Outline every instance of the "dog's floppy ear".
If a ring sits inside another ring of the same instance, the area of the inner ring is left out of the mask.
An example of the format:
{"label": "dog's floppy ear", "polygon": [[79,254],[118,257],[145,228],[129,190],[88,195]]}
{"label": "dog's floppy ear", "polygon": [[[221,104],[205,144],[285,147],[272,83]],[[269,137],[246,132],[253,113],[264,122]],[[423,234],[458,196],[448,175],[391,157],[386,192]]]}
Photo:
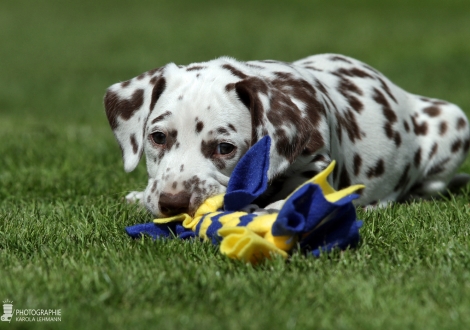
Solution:
{"label": "dog's floppy ear", "polygon": [[[293,91],[297,87],[306,87],[304,86],[292,86],[292,82],[280,80],[269,80],[256,77],[249,77],[235,83],[234,87],[239,99],[249,110],[251,114],[252,134],[252,145],[268,134],[272,140],[270,155],[270,165],[268,176],[270,180],[283,172],[304,150],[310,142],[313,130],[311,119],[307,113],[309,98],[315,95],[307,95],[307,91]],[[302,112],[298,107],[304,107]]]}
{"label": "dog's floppy ear", "polygon": [[143,148],[146,122],[158,99],[165,89],[166,83],[165,79],[162,75],[162,69],[160,68],[145,73],[137,77],[125,82],[115,84],[108,88],[104,101],[105,109],[108,120],[122,151],[125,171],[129,172],[135,169],[139,162],[143,152]]}

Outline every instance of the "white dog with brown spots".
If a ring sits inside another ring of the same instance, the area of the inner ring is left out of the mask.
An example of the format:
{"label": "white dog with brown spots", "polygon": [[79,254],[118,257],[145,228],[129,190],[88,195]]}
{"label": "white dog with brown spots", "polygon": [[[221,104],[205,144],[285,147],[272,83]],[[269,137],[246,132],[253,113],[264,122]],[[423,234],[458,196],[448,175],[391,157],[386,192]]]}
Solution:
{"label": "white dog with brown spots", "polygon": [[330,183],[337,189],[358,183],[367,185],[357,201],[358,205],[384,205],[392,201],[402,201],[414,196],[432,196],[446,191],[449,186],[465,185],[469,176],[454,176],[455,171],[464,160],[470,147],[469,121],[459,107],[445,101],[418,96],[404,91],[370,66],[348,57],[332,54],[313,56],[291,63],[270,60],[242,62],[226,57],[181,67],[171,63],[110,87],[105,97],[106,114],[122,150],[125,171],[133,171],[145,153],[149,181],[145,191],[128,194],[128,199],[139,199],[155,216],[167,216],[182,212],[193,213],[206,198],[224,192],[231,173],[238,161],[255,142],[267,134],[272,138],[269,173],[270,185],[268,191],[255,202],[263,206],[283,199],[296,187],[322,170],[334,159],[338,162]]}

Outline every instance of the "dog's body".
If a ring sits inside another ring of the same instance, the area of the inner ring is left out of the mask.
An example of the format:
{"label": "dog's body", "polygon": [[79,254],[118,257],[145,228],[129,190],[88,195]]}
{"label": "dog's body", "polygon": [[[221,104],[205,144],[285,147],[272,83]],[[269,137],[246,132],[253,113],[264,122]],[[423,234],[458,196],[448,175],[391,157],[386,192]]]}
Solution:
{"label": "dog's body", "polygon": [[363,205],[403,200],[412,195],[430,196],[444,191],[456,170],[465,158],[470,146],[469,125],[464,113],[455,105],[444,101],[422,97],[405,92],[374,69],[356,60],[341,55],[326,54],[313,56],[291,63],[272,61],[239,62],[230,58],[220,58],[212,61],[182,66],[170,64],[109,88],[105,98],[106,113],[122,150],[126,171],[131,171],[137,166],[142,154],[146,154],[149,181],[145,191],[137,195],[151,212],[158,216],[186,212],[191,213],[208,197],[224,192],[230,175],[239,158],[262,136],[269,135],[273,139],[268,176],[271,182],[270,190],[256,202],[264,205],[284,198],[297,186],[323,169],[335,158],[337,165],[331,184],[337,189],[358,183],[366,184],[357,203]]}

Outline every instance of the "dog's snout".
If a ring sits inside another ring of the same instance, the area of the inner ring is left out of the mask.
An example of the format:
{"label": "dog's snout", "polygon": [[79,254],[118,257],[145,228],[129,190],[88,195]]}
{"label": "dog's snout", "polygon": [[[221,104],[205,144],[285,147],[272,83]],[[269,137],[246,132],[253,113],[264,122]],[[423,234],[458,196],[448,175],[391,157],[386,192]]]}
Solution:
{"label": "dog's snout", "polygon": [[159,206],[161,213],[167,216],[170,216],[182,213],[188,213],[189,206],[190,202],[190,194],[186,192],[181,192],[177,194],[161,193],[159,201]]}

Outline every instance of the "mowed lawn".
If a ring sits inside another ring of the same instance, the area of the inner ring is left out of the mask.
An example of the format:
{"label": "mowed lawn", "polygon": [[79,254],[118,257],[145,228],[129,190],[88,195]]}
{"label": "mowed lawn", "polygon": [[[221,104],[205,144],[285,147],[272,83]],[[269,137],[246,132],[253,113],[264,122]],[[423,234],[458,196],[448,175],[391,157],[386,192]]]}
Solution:
{"label": "mowed lawn", "polygon": [[[185,64],[227,55],[243,60],[268,59],[291,61],[316,53],[334,52],[356,57],[385,73],[393,81],[411,92],[453,101],[470,114],[470,2],[449,0],[279,1],[240,0],[236,1],[113,1],[7,0],[0,2],[0,301],[12,300],[15,309],[61,309],[61,322],[0,322],[0,328],[127,329],[470,329],[470,189],[448,199],[403,205],[358,214],[363,221],[360,245],[355,249],[314,258],[295,253],[288,262],[276,258],[255,268],[223,257],[215,246],[201,242],[145,239],[134,241],[125,236],[124,226],[151,221],[152,217],[137,207],[122,202],[127,191],[144,188],[147,176],[143,162],[130,175],[124,172],[119,148],[103,113],[102,98],[108,86],[169,62]],[[460,171],[470,173],[470,159],[466,160]]]}

